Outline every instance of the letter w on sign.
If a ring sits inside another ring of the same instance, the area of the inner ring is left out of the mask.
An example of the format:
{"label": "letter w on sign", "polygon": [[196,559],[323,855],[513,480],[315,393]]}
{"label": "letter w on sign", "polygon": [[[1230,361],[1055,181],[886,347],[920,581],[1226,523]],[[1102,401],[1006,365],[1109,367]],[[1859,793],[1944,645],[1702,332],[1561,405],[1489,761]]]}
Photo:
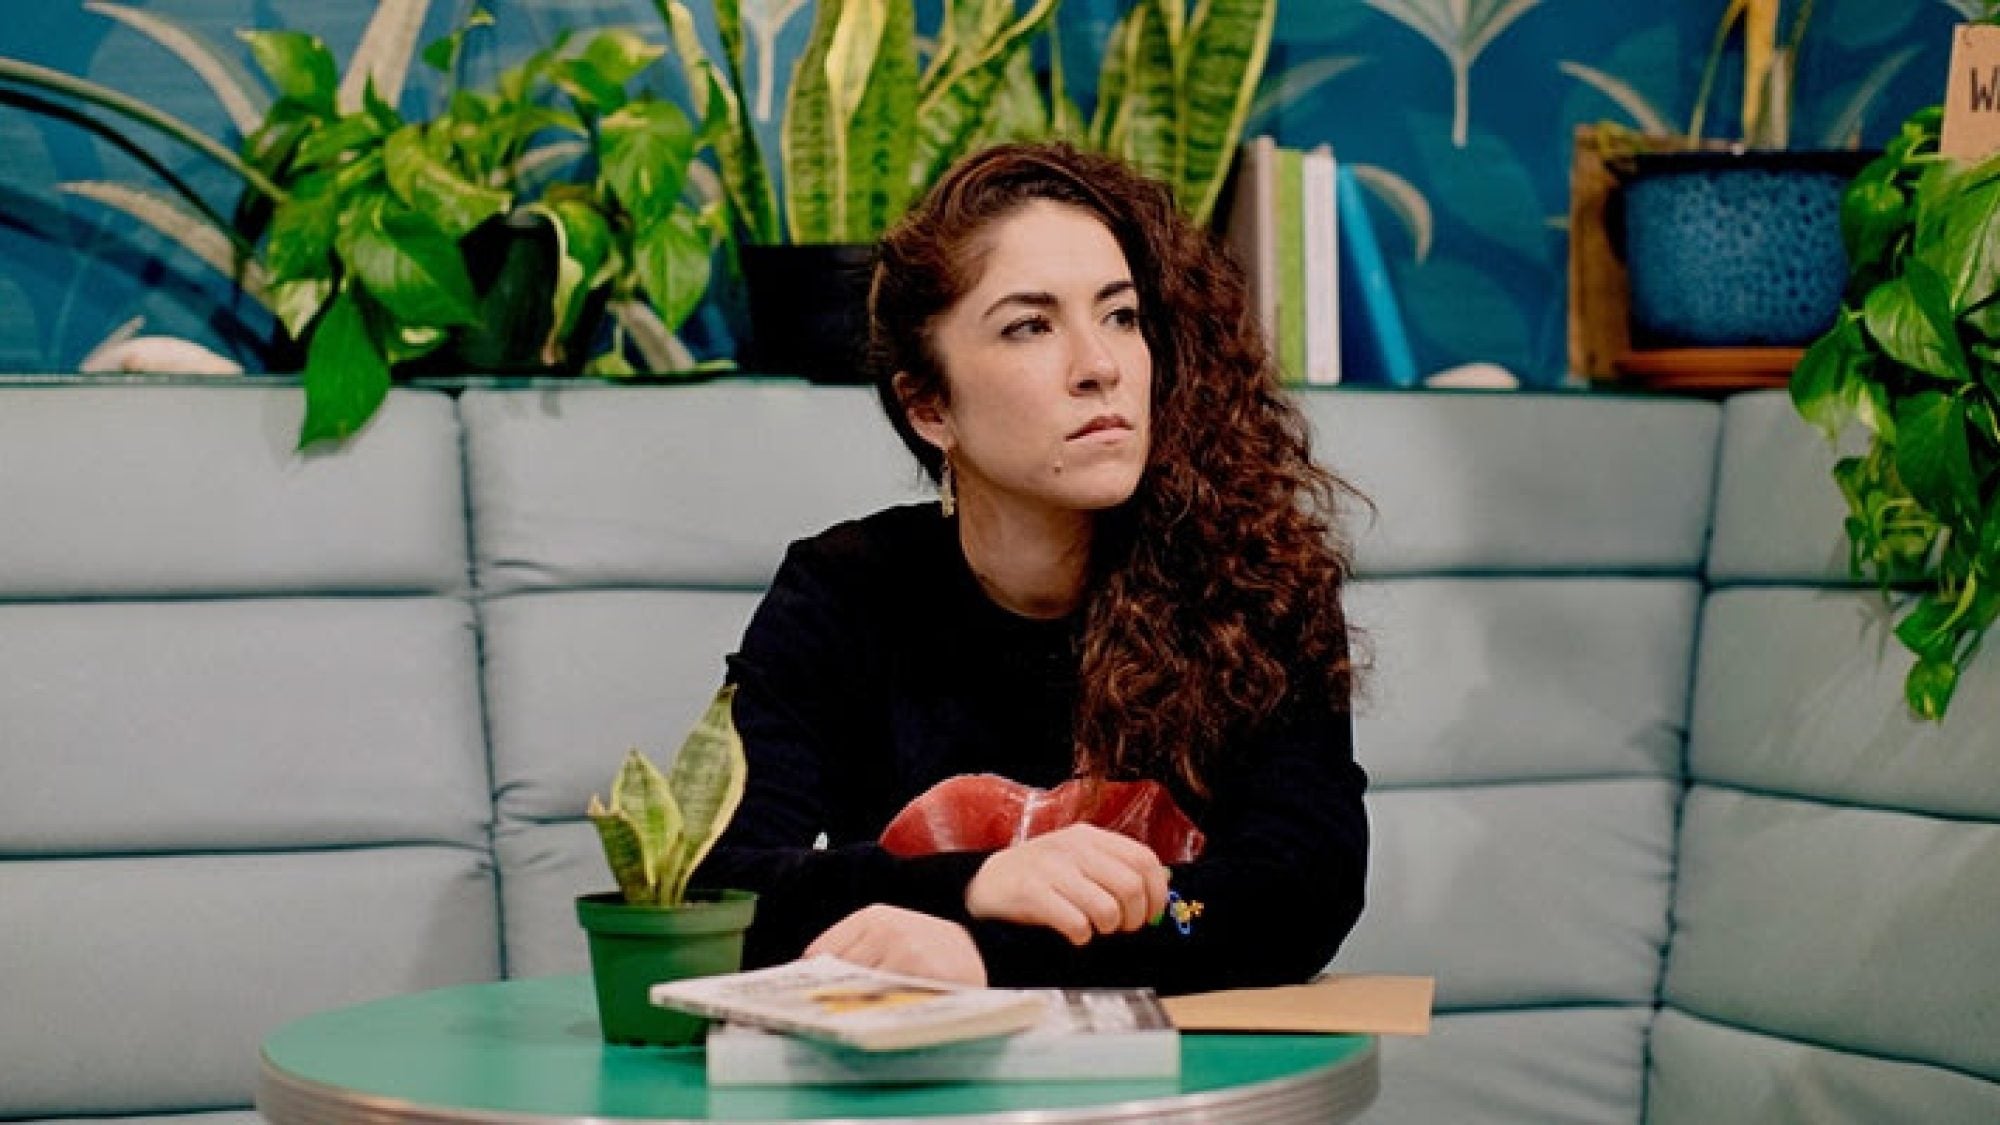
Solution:
{"label": "letter w on sign", "polygon": [[1947,85],[1940,151],[1947,156],[1974,162],[2000,149],[2000,26],[1985,24],[1966,24],[1956,29]]}

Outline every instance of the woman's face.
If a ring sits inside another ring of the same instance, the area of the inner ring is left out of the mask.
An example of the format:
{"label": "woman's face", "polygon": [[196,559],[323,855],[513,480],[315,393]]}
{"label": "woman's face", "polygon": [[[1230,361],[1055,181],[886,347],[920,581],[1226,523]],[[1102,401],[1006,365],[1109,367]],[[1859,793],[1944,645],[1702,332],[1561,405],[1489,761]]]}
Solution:
{"label": "woman's face", "polygon": [[1122,503],[1135,492],[1149,451],[1152,371],[1149,350],[1141,332],[1137,294],[1126,259],[1110,230],[1085,209],[1036,199],[992,223],[984,233],[985,269],[973,289],[937,318],[932,337],[948,391],[943,401],[911,404],[910,419],[919,434],[944,450],[952,466],[961,505],[969,515],[1003,507],[1025,514],[1097,511]]}

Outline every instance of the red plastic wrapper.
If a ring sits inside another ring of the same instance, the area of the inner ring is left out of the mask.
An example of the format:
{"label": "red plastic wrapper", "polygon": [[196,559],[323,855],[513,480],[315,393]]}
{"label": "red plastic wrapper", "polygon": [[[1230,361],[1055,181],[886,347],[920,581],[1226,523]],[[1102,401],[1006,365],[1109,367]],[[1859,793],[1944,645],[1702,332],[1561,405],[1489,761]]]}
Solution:
{"label": "red plastic wrapper", "polygon": [[1183,812],[1163,785],[1154,781],[1105,781],[1094,784],[1094,801],[1086,781],[1072,780],[1049,790],[1034,788],[995,774],[961,775],[942,781],[910,802],[883,831],[879,842],[892,854],[908,857],[947,851],[996,850],[1075,823],[1087,823],[1132,837],[1151,848],[1164,864],[1186,863],[1199,856],[1206,837]]}

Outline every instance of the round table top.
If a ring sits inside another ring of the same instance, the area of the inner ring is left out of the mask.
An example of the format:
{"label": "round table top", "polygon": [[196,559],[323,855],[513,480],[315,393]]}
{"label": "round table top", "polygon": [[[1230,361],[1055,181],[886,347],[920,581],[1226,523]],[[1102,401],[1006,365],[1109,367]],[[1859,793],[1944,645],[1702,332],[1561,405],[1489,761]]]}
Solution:
{"label": "round table top", "polygon": [[600,1038],[590,979],[578,975],[467,985],[386,999],[312,1015],[281,1028],[265,1041],[257,1107],[275,1125],[316,1122],[691,1122],[700,1121],[865,1122],[933,1120],[1028,1123],[1240,1121],[1322,1123],[1344,1120],[1373,1102],[1378,1082],[1376,1042],[1370,1036],[1183,1034],[1181,1077],[1142,1081],[946,1083],[929,1085],[708,1088],[703,1048],[608,1047]]}

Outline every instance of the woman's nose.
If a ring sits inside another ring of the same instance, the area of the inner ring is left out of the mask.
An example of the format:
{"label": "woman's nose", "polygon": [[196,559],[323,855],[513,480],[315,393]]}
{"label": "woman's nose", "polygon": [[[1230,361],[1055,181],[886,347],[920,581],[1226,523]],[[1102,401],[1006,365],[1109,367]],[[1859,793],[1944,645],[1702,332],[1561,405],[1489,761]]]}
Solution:
{"label": "woman's nose", "polygon": [[1072,360],[1072,382],[1077,389],[1084,390],[1115,385],[1120,376],[1116,356],[1108,341],[1098,332],[1081,332],[1072,338],[1078,341]]}

